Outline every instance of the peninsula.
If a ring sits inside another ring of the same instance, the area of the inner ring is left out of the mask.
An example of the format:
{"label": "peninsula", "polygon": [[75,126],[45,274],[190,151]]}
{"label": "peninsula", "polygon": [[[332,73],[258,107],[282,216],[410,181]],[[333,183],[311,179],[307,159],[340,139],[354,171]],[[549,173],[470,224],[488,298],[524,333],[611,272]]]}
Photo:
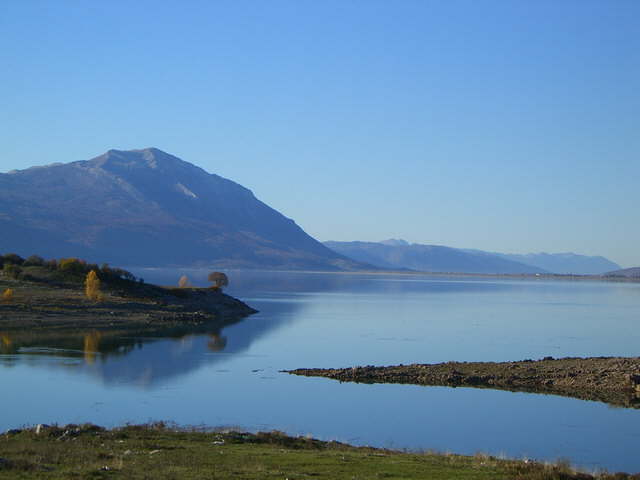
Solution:
{"label": "peninsula", "polygon": [[550,356],[537,361],[529,360],[509,362],[451,362],[435,364],[417,364],[380,367],[372,366],[333,369],[311,368],[303,368],[286,372],[290,374],[331,378],[343,382],[412,384],[434,386],[487,388],[519,392],[550,394],[603,402],[608,404],[631,408],[640,408],[640,358],[608,357],[576,358],[567,358],[555,359]]}
{"label": "peninsula", "polygon": [[[75,258],[48,260],[35,256],[24,259],[12,253],[0,257],[2,263],[0,273],[0,332],[25,331],[76,331],[80,329],[105,330],[144,330],[148,331],[175,326],[200,325],[207,323],[227,323],[257,312],[243,302],[224,293],[220,288],[164,287],[146,283],[124,270],[106,265],[97,266]],[[93,299],[88,297],[86,280],[90,272],[95,272],[99,285],[99,291]]]}

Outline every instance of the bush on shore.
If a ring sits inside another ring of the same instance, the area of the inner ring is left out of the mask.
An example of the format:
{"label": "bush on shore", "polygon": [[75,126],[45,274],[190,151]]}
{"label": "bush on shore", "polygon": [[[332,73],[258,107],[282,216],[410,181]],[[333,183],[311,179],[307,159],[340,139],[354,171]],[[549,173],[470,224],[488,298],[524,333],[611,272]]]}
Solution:
{"label": "bush on shore", "polygon": [[133,274],[126,270],[112,267],[105,263],[100,266],[75,257],[55,259],[45,259],[37,255],[31,255],[26,260],[14,253],[8,253],[0,256],[0,265],[2,274],[9,278],[23,280],[38,280],[36,272],[49,272],[49,278],[55,281],[78,283],[83,282],[91,271],[95,271],[98,280],[113,285],[123,285],[127,282],[136,282],[143,283],[142,279],[137,279]]}

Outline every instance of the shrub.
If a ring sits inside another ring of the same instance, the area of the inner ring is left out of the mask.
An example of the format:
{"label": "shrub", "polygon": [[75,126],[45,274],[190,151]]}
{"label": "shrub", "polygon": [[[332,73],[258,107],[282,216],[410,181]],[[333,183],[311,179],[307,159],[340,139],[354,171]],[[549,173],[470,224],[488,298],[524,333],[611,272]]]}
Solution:
{"label": "shrub", "polygon": [[100,281],[95,270],[91,270],[87,275],[85,281],[85,293],[87,298],[94,301],[100,301],[104,298],[100,290]]}
{"label": "shrub", "polygon": [[28,273],[23,271],[18,275],[18,279],[26,281],[38,282],[38,278]]}
{"label": "shrub", "polygon": [[2,298],[3,302],[10,303],[13,299],[14,294],[13,289],[9,288],[3,292]]}
{"label": "shrub", "polygon": [[21,265],[24,263],[24,259],[18,255],[14,253],[9,253],[2,256],[2,263],[6,265],[7,264]]}
{"label": "shrub", "polygon": [[123,269],[119,268],[111,268],[111,273],[115,276],[121,279],[132,281],[135,281],[135,276],[129,272]]}
{"label": "shrub", "polygon": [[74,273],[84,273],[86,270],[86,261],[75,258],[61,258],[58,263],[58,270],[65,272]]}
{"label": "shrub", "polygon": [[110,267],[107,263],[103,263],[99,270],[100,278],[107,280],[119,280],[136,281],[136,277],[128,271],[123,269]]}
{"label": "shrub", "polygon": [[3,274],[11,278],[17,279],[20,274],[22,270],[20,267],[14,264],[10,263],[5,263],[3,267]]}
{"label": "shrub", "polygon": [[44,266],[45,264],[45,260],[41,257],[37,255],[31,255],[24,261],[23,266]]}
{"label": "shrub", "polygon": [[228,278],[225,273],[219,272],[211,272],[208,276],[208,280],[213,283],[213,287],[217,290],[228,285]]}

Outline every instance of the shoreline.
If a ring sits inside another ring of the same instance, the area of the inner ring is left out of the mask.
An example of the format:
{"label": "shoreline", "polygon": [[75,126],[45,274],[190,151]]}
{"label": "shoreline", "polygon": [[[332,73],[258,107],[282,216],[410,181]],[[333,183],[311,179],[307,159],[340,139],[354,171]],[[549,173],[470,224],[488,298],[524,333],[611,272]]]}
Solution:
{"label": "shoreline", "polygon": [[507,391],[556,395],[599,402],[626,408],[640,408],[640,357],[613,357],[567,358],[555,359],[550,356],[540,360],[528,360],[509,362],[452,362],[433,364],[420,364],[389,366],[360,366],[348,368],[303,368],[282,371],[288,374],[329,378],[340,382],[409,384],[427,386],[487,388]]}
{"label": "shoreline", "polygon": [[[567,281],[594,281],[618,283],[640,283],[640,277],[633,276],[591,274],[561,274],[547,273],[543,274],[523,273],[476,273],[454,272],[435,272],[404,270],[316,270],[298,269],[246,268],[224,267],[227,272],[261,272],[284,273],[315,274],[361,275],[396,275],[419,276],[452,277],[487,278],[522,280],[544,280]],[[206,270],[210,267],[202,267],[184,265],[180,266],[155,267],[131,266],[127,268],[141,270],[178,270],[182,269],[201,270]]]}
{"label": "shoreline", "polygon": [[163,287],[151,284],[126,283],[118,286],[105,288],[102,300],[98,302],[87,299],[82,284],[57,284],[38,281],[19,280],[0,276],[0,291],[11,289],[13,298],[8,301],[0,301],[0,331],[59,332],[86,330],[110,331],[163,329],[179,326],[198,326],[208,323],[225,323],[234,319],[242,318],[258,312],[245,303],[218,290],[209,288],[177,287]]}
{"label": "shoreline", "polygon": [[53,479],[76,477],[89,478],[204,478],[256,479],[267,478],[389,478],[420,479],[424,478],[494,480],[514,479],[525,480],[639,480],[640,474],[598,472],[590,473],[574,468],[565,460],[550,462],[531,460],[501,459],[491,455],[478,453],[474,456],[427,452],[411,452],[363,446],[358,447],[335,441],[320,441],[309,436],[295,437],[277,431],[252,433],[230,430],[177,427],[158,422],[144,425],[129,425],[108,429],[90,424],[58,426],[38,425],[34,427],[9,430],[0,435],[0,479],[30,476]]}

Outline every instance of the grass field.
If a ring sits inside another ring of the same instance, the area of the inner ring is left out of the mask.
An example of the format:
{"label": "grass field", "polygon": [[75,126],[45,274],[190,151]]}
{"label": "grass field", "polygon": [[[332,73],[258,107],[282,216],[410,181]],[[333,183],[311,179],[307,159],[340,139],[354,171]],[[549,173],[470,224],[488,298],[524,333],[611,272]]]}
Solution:
{"label": "grass field", "polygon": [[252,434],[233,432],[221,432],[170,428],[162,424],[130,426],[109,430],[90,425],[40,428],[12,431],[0,436],[0,478],[48,479],[89,478],[166,479],[396,479],[508,479],[537,480],[640,479],[640,475],[614,474],[592,474],[577,472],[564,463],[549,464],[499,459],[485,455],[467,456],[425,453],[409,453],[363,447],[354,447],[335,442],[324,442],[304,437],[290,437],[278,432]]}

